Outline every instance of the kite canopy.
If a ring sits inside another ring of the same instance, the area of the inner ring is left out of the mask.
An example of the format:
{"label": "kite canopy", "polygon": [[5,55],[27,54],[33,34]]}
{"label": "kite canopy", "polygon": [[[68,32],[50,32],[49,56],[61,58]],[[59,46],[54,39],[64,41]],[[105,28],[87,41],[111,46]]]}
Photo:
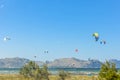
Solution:
{"label": "kite canopy", "polygon": [[78,49],[75,49],[75,52],[78,53]]}
{"label": "kite canopy", "polygon": [[99,35],[96,31],[96,33],[93,33],[94,38],[95,37],[99,37]]}
{"label": "kite canopy", "polygon": [[48,53],[47,49],[45,52],[44,50],[44,53]]}
{"label": "kite canopy", "polygon": [[103,40],[99,43],[102,44],[106,44],[106,42],[107,41]]}
{"label": "kite canopy", "polygon": [[9,37],[4,37],[4,41],[11,40],[11,38]]}
{"label": "kite canopy", "polygon": [[93,33],[94,38],[95,36],[95,41],[98,41],[99,39],[99,35],[96,31],[95,33]]}

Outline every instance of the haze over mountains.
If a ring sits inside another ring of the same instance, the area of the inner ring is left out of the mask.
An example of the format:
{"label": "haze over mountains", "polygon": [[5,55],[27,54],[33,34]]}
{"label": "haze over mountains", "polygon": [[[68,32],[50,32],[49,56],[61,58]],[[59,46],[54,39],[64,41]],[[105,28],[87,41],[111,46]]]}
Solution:
{"label": "haze over mountains", "polygon": [[[87,60],[81,60],[74,58],[59,58],[61,59],[56,59],[53,61],[45,61],[47,62],[36,61],[36,63],[40,66],[44,65],[42,64],[47,64],[49,68],[100,68],[102,63],[105,63],[98,60],[89,59]],[[31,61],[31,60],[23,58],[19,58],[17,57],[15,58],[8,58],[0,59],[0,68],[21,68],[22,66],[30,61]],[[120,60],[112,59],[108,61],[115,63],[117,68],[120,68]]]}

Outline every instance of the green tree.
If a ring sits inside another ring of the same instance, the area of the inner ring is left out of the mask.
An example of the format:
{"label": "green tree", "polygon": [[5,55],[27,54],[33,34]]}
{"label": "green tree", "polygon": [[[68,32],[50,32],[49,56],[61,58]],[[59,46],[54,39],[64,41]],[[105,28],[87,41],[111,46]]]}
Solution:
{"label": "green tree", "polygon": [[111,63],[107,61],[103,64],[102,64],[99,74],[99,80],[120,80],[120,78],[118,74],[117,73],[116,65],[113,63]]}
{"label": "green tree", "polygon": [[31,61],[29,63],[23,66],[20,70],[20,74],[24,76],[25,78],[29,78],[35,80],[49,80],[48,74],[49,76],[48,72],[47,67],[46,65],[41,68],[35,63],[36,62]]}

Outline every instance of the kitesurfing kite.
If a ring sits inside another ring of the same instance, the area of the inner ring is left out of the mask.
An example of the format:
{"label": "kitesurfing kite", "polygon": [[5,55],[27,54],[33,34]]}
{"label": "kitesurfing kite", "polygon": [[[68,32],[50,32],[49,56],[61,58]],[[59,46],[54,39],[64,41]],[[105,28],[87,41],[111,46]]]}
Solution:
{"label": "kitesurfing kite", "polygon": [[44,53],[48,53],[47,49],[45,52],[44,50]]}
{"label": "kitesurfing kite", "polygon": [[[94,38],[95,36],[95,41],[98,41],[99,39],[99,35],[96,31],[95,33],[93,33]],[[101,44],[106,44],[106,41],[105,40],[101,40],[100,43]]]}
{"label": "kitesurfing kite", "polygon": [[75,49],[75,52],[78,53],[78,49]]}
{"label": "kitesurfing kite", "polygon": [[4,41],[7,41],[12,39],[9,37],[4,37]]}
{"label": "kitesurfing kite", "polygon": [[95,41],[98,41],[99,39],[99,35],[96,31],[95,33],[93,33],[94,38],[95,36]]}
{"label": "kitesurfing kite", "polygon": [[33,57],[36,58],[36,56]]}
{"label": "kitesurfing kite", "polygon": [[100,41],[100,44],[106,44],[106,42],[107,41],[104,40]]}

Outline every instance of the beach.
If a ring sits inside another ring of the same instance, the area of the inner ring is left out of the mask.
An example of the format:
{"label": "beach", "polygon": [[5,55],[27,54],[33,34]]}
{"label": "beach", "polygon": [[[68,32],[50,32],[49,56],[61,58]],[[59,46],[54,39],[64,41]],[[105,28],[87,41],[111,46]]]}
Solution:
{"label": "beach", "polygon": [[[63,70],[73,75],[86,75],[90,76],[94,75],[98,75],[100,68],[48,68],[48,72],[53,75],[59,74],[57,73],[61,70]],[[20,68],[0,68],[0,74],[19,74],[19,72]]]}
{"label": "beach", "polygon": [[[95,69],[85,68],[51,68],[49,69],[48,70],[49,74],[50,72],[49,79],[52,80],[58,80],[59,79],[58,72],[59,70],[63,70],[70,73],[70,76],[65,79],[66,80],[95,80],[93,79],[97,80],[97,75],[99,71],[99,69]],[[0,80],[34,80],[32,79],[25,79],[23,76],[19,75],[19,72],[20,68],[1,68],[0,71]]]}
{"label": "beach", "polygon": [[[32,78],[30,79],[25,78],[22,76],[18,74],[0,74],[0,80],[34,80]],[[71,75],[71,76],[66,78],[65,80],[97,80],[97,76],[93,76],[79,75]],[[58,80],[59,78],[59,76],[57,75],[50,75],[49,78],[51,80]]]}

